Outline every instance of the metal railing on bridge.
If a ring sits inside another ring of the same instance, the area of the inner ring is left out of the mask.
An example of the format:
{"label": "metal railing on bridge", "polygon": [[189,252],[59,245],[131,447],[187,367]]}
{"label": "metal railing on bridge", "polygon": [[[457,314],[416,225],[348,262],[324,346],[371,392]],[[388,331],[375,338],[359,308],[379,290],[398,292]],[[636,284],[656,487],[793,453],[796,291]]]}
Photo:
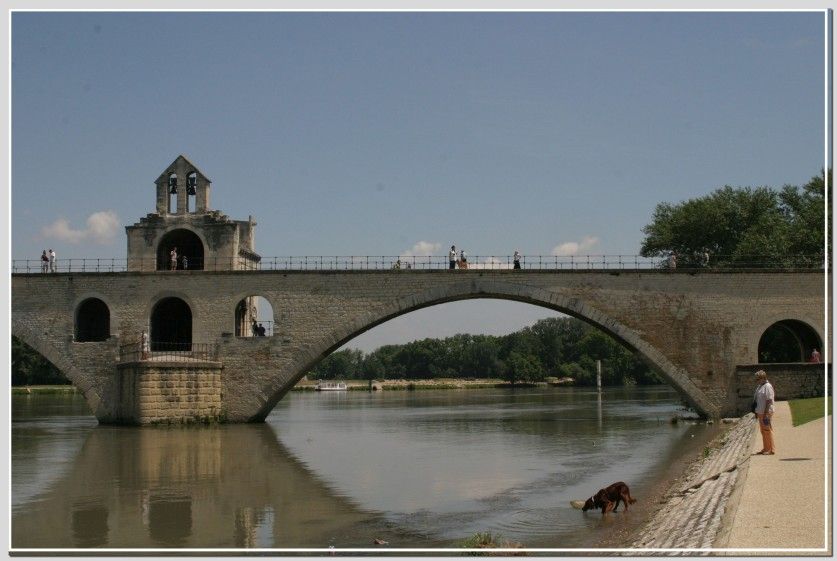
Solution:
{"label": "metal railing on bridge", "polygon": [[141,341],[120,346],[119,351],[119,362],[137,362],[141,361],[158,362],[181,362],[216,361],[218,356],[217,344],[212,343],[185,343],[163,342],[151,342],[148,348],[143,348]]}
{"label": "metal railing on bridge", "polygon": [[[264,257],[258,262],[245,258],[210,258],[205,260],[190,262],[188,270],[161,268],[157,259],[93,258],[73,258],[59,260],[56,265],[56,273],[81,272],[98,273],[131,271],[144,272],[156,271],[177,274],[205,271],[254,270],[260,271],[271,270],[290,271],[441,270],[449,268],[448,256],[280,256],[276,257]],[[675,264],[671,257],[646,257],[638,255],[601,255],[560,256],[526,255],[520,258],[520,268],[524,270],[618,270],[673,269],[691,270],[706,269],[823,269],[825,265],[824,256],[735,256],[713,255],[708,262],[699,258],[686,259],[678,255]],[[477,255],[468,257],[467,269],[502,270],[515,268],[513,258],[507,255]],[[39,259],[26,260],[12,260],[12,273],[38,273],[51,274],[44,270]]]}
{"label": "metal railing on bridge", "polygon": [[256,320],[255,325],[250,325],[248,329],[243,329],[243,326],[238,326],[236,334],[237,337],[271,337],[274,333],[274,322],[271,320]]}

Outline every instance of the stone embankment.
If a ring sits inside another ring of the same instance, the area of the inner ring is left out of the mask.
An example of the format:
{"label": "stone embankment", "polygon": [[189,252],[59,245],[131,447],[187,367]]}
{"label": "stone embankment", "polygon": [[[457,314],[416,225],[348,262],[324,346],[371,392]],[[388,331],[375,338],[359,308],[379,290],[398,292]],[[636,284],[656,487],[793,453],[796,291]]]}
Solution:
{"label": "stone embankment", "polygon": [[[681,550],[703,550],[712,548],[723,525],[727,504],[745,465],[749,461],[751,444],[755,426],[755,418],[751,413],[734,421],[735,425],[721,437],[717,447],[711,447],[707,456],[691,468],[683,478],[679,479],[663,498],[659,510],[644,527],[630,547],[639,550]],[[649,551],[637,551],[639,555]]]}

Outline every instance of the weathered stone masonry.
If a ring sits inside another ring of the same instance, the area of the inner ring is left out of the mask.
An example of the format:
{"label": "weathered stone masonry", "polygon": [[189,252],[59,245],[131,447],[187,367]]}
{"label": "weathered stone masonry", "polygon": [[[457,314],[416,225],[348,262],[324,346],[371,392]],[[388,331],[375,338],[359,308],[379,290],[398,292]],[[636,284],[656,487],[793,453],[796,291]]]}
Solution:
{"label": "weathered stone masonry", "polygon": [[222,421],[222,389],[221,364],[209,362],[185,364],[181,362],[164,363],[135,361],[117,364],[117,382],[120,386],[117,417],[127,422],[142,424],[203,421],[203,422]]}
{"label": "weathered stone masonry", "polygon": [[[117,365],[119,345],[135,341],[147,328],[153,304],[168,296],[180,297],[193,311],[192,341],[217,344],[220,367],[220,416],[232,422],[262,421],[279,400],[315,363],[351,338],[393,317],[432,305],[470,298],[499,298],[539,305],[578,317],[596,325],[636,351],[698,409],[712,416],[734,414],[738,408],[737,364],[756,364],[759,338],[777,320],[792,319],[807,323],[824,341],[824,275],[822,271],[477,271],[196,271],[12,275],[12,332],[55,364],[80,388],[101,422],[122,422],[125,408]],[[234,337],[236,303],[254,294],[268,299],[274,311],[275,333],[274,337]],[[97,297],[108,305],[112,337],[104,342],[78,343],[73,341],[73,317],[78,305],[88,297]]]}
{"label": "weathered stone masonry", "polygon": [[[777,321],[792,320],[809,325],[824,341],[824,275],[821,271],[669,270],[548,271],[544,270],[259,271],[261,258],[255,251],[255,220],[238,221],[210,208],[210,179],[181,154],[155,179],[155,210],[127,228],[127,273],[20,274],[12,277],[12,332],[56,365],[83,393],[99,421],[145,423],[206,420],[261,421],[289,389],[322,358],[352,338],[389,319],[428,306],[472,298],[498,298],[534,304],[572,315],[594,324],[640,354],[699,410],[713,416],[736,413],[740,400],[735,365],[756,363],[760,336]],[[149,334],[150,350],[191,349],[194,343],[218,349],[211,362],[197,363],[192,355],[171,355],[181,362],[161,363],[159,355],[148,361],[120,355],[122,345],[138,345],[143,331]],[[252,337],[256,318],[273,322],[273,337]],[[258,318],[257,297],[265,298],[273,308],[273,318]],[[77,313],[89,329],[75,330]],[[173,271],[170,257],[177,254]]]}

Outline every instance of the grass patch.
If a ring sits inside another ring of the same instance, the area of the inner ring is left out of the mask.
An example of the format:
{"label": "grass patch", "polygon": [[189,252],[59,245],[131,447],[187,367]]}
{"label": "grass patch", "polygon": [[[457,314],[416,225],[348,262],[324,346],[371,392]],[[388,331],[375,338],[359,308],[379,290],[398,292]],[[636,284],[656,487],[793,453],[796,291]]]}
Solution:
{"label": "grass patch", "polygon": [[[793,426],[798,426],[823,417],[825,410],[825,397],[817,397],[819,398],[797,399],[788,401],[791,410]],[[832,406],[831,399],[828,399],[828,415],[832,414]]]}

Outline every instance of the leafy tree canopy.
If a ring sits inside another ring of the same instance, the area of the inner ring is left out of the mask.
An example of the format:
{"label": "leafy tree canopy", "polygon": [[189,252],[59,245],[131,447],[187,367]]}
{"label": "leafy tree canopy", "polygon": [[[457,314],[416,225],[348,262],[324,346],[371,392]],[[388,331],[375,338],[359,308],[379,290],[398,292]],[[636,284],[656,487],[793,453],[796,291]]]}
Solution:
{"label": "leafy tree canopy", "polygon": [[[820,174],[801,187],[786,185],[780,190],[764,187],[724,187],[704,196],[676,204],[661,203],[656,206],[651,223],[643,228],[645,236],[640,253],[646,257],[665,256],[673,252],[677,257],[678,266],[701,266],[704,252],[709,251],[711,265],[770,266],[810,266],[822,263],[825,244],[825,178]],[[832,185],[830,169],[828,185]]]}
{"label": "leafy tree canopy", "polygon": [[596,360],[603,360],[603,384],[609,385],[661,383],[640,359],[603,332],[577,319],[562,317],[541,320],[532,326],[502,337],[460,334],[442,339],[426,339],[399,345],[386,345],[368,354],[355,350],[344,350],[331,354],[307,374],[312,379],[422,379],[445,378],[500,378],[514,383],[543,381],[547,377],[573,377],[578,385],[596,385]]}

